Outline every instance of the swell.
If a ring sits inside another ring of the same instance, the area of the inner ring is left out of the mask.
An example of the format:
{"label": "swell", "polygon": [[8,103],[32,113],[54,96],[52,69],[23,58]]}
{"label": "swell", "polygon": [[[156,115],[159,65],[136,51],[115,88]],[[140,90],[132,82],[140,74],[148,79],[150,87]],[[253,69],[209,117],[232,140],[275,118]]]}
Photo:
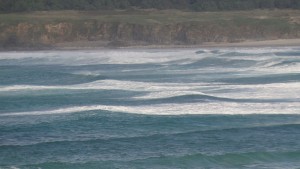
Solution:
{"label": "swell", "polygon": [[211,56],[213,57],[206,57],[193,63],[184,65],[185,66],[189,68],[202,67],[232,67],[236,68],[245,67],[251,67],[255,65],[256,65],[257,62],[253,60],[241,59],[240,59],[220,58],[215,56]]}
{"label": "swell", "polygon": [[283,168],[287,167],[296,169],[299,165],[300,155],[299,151],[288,151],[283,152],[259,152],[237,153],[231,153],[219,155],[191,154],[181,155],[182,156],[176,155],[156,156],[131,160],[106,160],[75,162],[49,162],[23,165],[17,166],[23,168],[67,168],[65,169],[72,168],[99,168],[99,166],[106,168],[149,168],[199,168],[199,166],[203,167],[214,168],[276,168],[278,167]]}
{"label": "swell", "polygon": [[238,56],[236,57],[251,56],[259,56],[257,57],[262,56],[270,55],[274,54],[272,52],[268,52],[264,51],[258,53],[242,52],[237,51],[233,52],[228,52],[221,54],[220,55],[220,56],[227,57],[233,57]]}
{"label": "swell", "polygon": [[0,111],[8,110],[13,108],[13,103],[14,101],[19,103],[18,106],[24,105],[28,105],[32,106],[36,105],[43,106],[51,104],[53,108],[61,106],[72,106],[70,105],[85,106],[98,104],[109,105],[120,105],[124,106],[137,105],[162,104],[171,103],[182,103],[205,102],[212,102],[216,101],[229,102],[260,103],[269,102],[292,102],[288,100],[274,99],[267,100],[259,99],[233,99],[229,98],[212,96],[208,95],[192,94],[180,95],[171,97],[157,98],[143,99],[139,98],[131,99],[136,96],[140,96],[143,92],[116,91],[93,91],[95,92],[77,93],[70,94],[66,93],[60,94],[41,95],[29,96],[0,96],[0,100],[2,100]]}
{"label": "swell", "polygon": [[21,93],[17,95],[12,95],[0,96],[0,100],[4,100],[0,104],[0,114],[4,112],[21,111],[41,111],[46,110],[60,109],[68,107],[81,106],[106,105],[126,105],[132,103],[128,99],[132,97],[138,96],[146,92],[138,92],[122,90],[92,90],[74,91],[58,90],[60,91],[41,92],[41,91],[34,93],[35,92]]}
{"label": "swell", "polygon": [[281,103],[245,103],[225,102],[198,102],[180,103],[158,104],[152,105],[154,104],[138,105],[128,105],[124,106],[120,105],[92,105],[78,106],[62,107],[55,109],[51,109],[35,111],[26,111],[6,112],[0,113],[1,117],[28,116],[58,115],[61,114],[84,113],[88,113],[90,111],[94,113],[98,113],[102,111],[107,111],[114,112],[131,114],[152,115],[156,115],[163,116],[170,115],[174,116],[183,115],[201,115],[208,114],[215,115],[219,114],[230,115],[262,114],[288,114],[290,115],[295,114],[299,114],[299,105],[297,101],[293,102]]}
{"label": "swell", "polygon": [[244,77],[230,78],[217,80],[214,82],[222,82],[236,84],[262,84],[281,83],[286,83],[299,82],[300,80],[300,73],[286,73],[282,74],[274,74],[258,76],[250,77]]}
{"label": "swell", "polygon": [[300,52],[298,51],[285,51],[283,52],[275,52],[274,54],[277,56],[300,56]]}
{"label": "swell", "polygon": [[74,74],[69,72],[65,72],[61,70],[58,66],[53,65],[51,69],[49,66],[33,66],[29,67],[9,66],[10,67],[5,66],[1,66],[0,69],[1,69],[0,76],[0,85],[17,85],[15,84],[24,85],[68,85],[86,83],[95,81],[100,80],[104,80],[108,78],[108,77],[100,75],[84,75]]}
{"label": "swell", "polygon": [[[152,141],[167,139],[172,138],[175,140],[179,138],[183,138],[182,140],[189,140],[189,138],[193,138],[195,136],[199,136],[203,137],[217,134],[218,136],[223,135],[224,138],[226,134],[230,135],[234,134],[247,135],[247,133],[253,133],[257,132],[258,136],[261,133],[266,133],[268,136],[271,132],[282,133],[286,135],[286,138],[280,138],[283,139],[288,139],[288,137],[292,137],[300,134],[296,132],[300,129],[300,124],[270,124],[264,125],[266,124],[256,125],[251,126],[238,126],[226,128],[222,127],[223,128],[206,129],[185,131],[183,132],[170,132],[155,134],[141,134],[134,136],[120,136],[101,138],[96,138],[74,139],[74,138],[67,140],[57,140],[32,143],[24,144],[0,144],[0,149],[11,148],[19,148],[33,147],[56,146],[67,145],[69,144],[76,145],[87,144],[85,145],[102,143],[105,144],[111,143],[130,142],[135,142],[137,141],[142,142],[148,140],[154,140]],[[209,141],[204,138],[200,138],[206,141]],[[289,130],[289,134],[285,133]],[[6,129],[5,132],[10,131]],[[255,139],[260,139],[259,137]],[[1,129],[0,132],[3,132]]]}
{"label": "swell", "polygon": [[220,97],[210,95],[192,94],[185,94],[187,95],[183,95],[171,97],[156,99],[151,99],[142,101],[145,102],[152,104],[156,103],[158,104],[159,103],[163,104],[164,103],[190,103],[197,102],[201,103],[206,102],[227,102],[246,103],[274,103],[278,102],[282,103],[287,102],[298,102],[297,100],[279,99],[236,99],[232,98]]}
{"label": "swell", "polygon": [[[131,53],[119,51],[110,53],[96,52],[91,55],[79,52],[81,56],[75,53],[63,52],[52,58],[40,53],[42,59],[29,58],[31,54],[25,54],[28,59],[0,60],[0,65],[19,65],[17,66],[0,66],[0,83],[8,86],[0,86],[0,108],[3,113],[0,116],[0,155],[1,165],[15,165],[24,168],[100,168],[143,168],[195,168],[202,166],[209,168],[241,168],[245,167],[254,168],[295,168],[299,166],[300,156],[299,151],[299,115],[287,116],[295,120],[288,121],[280,116],[272,122],[257,118],[253,118],[251,122],[241,120],[237,122],[236,117],[244,115],[228,116],[203,122],[203,116],[188,116],[194,120],[193,124],[182,114],[264,114],[284,113],[299,114],[299,99],[291,93],[297,93],[297,85],[289,82],[299,82],[298,61],[298,53],[278,53],[266,50],[258,51],[252,49],[243,51],[232,49],[237,52],[231,53],[223,50],[209,51],[200,51],[193,55],[189,52],[166,52],[162,55],[139,52]],[[205,94],[212,90],[218,90],[222,97]],[[273,74],[278,67],[283,67],[281,74]],[[254,98],[247,94],[244,90],[254,91]],[[294,65],[292,73],[284,68]],[[106,113],[111,114],[109,120],[101,115]],[[202,83],[188,83],[191,81],[197,81]],[[293,57],[287,59],[285,55]],[[18,66],[23,64],[32,66]],[[168,115],[163,117],[154,115]],[[165,83],[171,81],[178,83]],[[139,115],[126,114],[135,113]]]}
{"label": "swell", "polygon": [[284,60],[286,61],[282,61],[278,63],[274,64],[268,67],[276,67],[287,66],[291,66],[300,64],[300,60],[286,60],[288,61]]}
{"label": "swell", "polygon": [[275,167],[285,167],[288,165],[293,168],[298,167],[300,158],[300,152],[296,151],[292,151],[288,152],[260,152],[238,153],[231,153],[220,155],[212,155],[196,154],[180,156],[175,156],[177,155],[172,156],[152,157],[146,159],[136,160],[129,162],[130,163],[134,162],[140,165],[148,164],[150,163],[155,164],[162,167],[166,166],[170,167],[170,164],[174,167],[189,167],[196,168],[200,166],[203,167],[222,168],[226,167],[227,168],[262,168],[266,167],[270,168]]}

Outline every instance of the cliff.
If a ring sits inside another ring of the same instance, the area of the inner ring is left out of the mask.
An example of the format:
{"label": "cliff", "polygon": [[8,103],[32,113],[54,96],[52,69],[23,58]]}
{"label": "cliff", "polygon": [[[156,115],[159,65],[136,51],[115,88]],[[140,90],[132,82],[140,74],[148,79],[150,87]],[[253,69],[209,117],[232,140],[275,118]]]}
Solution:
{"label": "cliff", "polygon": [[[154,11],[140,13],[131,13],[117,12],[118,16],[110,13],[103,16],[103,13],[84,13],[71,11],[64,13],[71,16],[61,19],[56,12],[31,13],[21,19],[7,20],[7,19],[0,23],[0,45],[2,49],[17,48],[46,48],[58,46],[68,43],[82,42],[87,46],[95,47],[116,46],[149,45],[194,45],[201,44],[205,42],[239,42],[247,40],[291,39],[300,37],[300,27],[298,19],[300,16],[300,12],[296,11],[259,11],[237,12],[223,12],[200,13],[173,11],[165,11],[161,12]],[[7,16],[11,17],[20,17],[19,15],[8,16],[13,14],[2,14],[2,19]],[[42,17],[42,16],[50,13],[50,16]],[[73,14],[81,16],[77,18]],[[155,12],[155,15],[150,15]]]}

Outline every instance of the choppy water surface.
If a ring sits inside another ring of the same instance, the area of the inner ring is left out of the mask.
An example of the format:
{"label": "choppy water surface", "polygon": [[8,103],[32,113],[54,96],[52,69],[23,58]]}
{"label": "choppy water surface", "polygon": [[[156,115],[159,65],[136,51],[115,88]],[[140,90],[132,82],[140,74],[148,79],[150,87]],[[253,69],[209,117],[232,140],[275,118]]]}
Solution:
{"label": "choppy water surface", "polygon": [[149,49],[137,50],[67,51],[10,52],[0,52],[0,168],[143,168],[300,168],[300,48],[290,47],[288,48],[246,48],[198,49]]}

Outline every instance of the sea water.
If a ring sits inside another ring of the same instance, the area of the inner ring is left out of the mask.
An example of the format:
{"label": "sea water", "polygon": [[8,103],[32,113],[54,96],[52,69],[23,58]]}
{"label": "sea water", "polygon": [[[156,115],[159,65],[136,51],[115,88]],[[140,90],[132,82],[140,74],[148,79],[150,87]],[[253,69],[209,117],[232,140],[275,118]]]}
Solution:
{"label": "sea water", "polygon": [[277,48],[166,49],[134,49],[71,51],[0,52],[0,168],[48,169],[53,168],[71,169],[82,168],[90,169],[95,168],[137,168],[189,168],[300,168],[300,47],[279,47]]}

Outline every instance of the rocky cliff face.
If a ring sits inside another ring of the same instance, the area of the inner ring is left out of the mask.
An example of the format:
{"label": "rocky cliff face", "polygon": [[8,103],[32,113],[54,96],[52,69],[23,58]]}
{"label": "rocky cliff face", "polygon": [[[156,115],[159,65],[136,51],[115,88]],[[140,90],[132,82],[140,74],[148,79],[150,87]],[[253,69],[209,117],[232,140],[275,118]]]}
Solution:
{"label": "rocky cliff face", "polygon": [[123,23],[88,21],[83,22],[63,22],[39,24],[27,23],[20,23],[13,25],[0,24],[0,45],[2,48],[17,47],[30,47],[52,46],[58,43],[82,41],[101,41],[105,42],[104,45],[118,46],[137,45],[148,45],[152,44],[165,45],[191,45],[200,44],[204,42],[237,42],[251,39],[252,40],[268,40],[282,38],[296,38],[300,37],[300,29],[296,27],[279,27],[273,28],[268,25],[252,25],[250,24],[236,25],[229,23],[221,24],[190,22],[171,24],[167,25],[159,24],[141,24]]}

